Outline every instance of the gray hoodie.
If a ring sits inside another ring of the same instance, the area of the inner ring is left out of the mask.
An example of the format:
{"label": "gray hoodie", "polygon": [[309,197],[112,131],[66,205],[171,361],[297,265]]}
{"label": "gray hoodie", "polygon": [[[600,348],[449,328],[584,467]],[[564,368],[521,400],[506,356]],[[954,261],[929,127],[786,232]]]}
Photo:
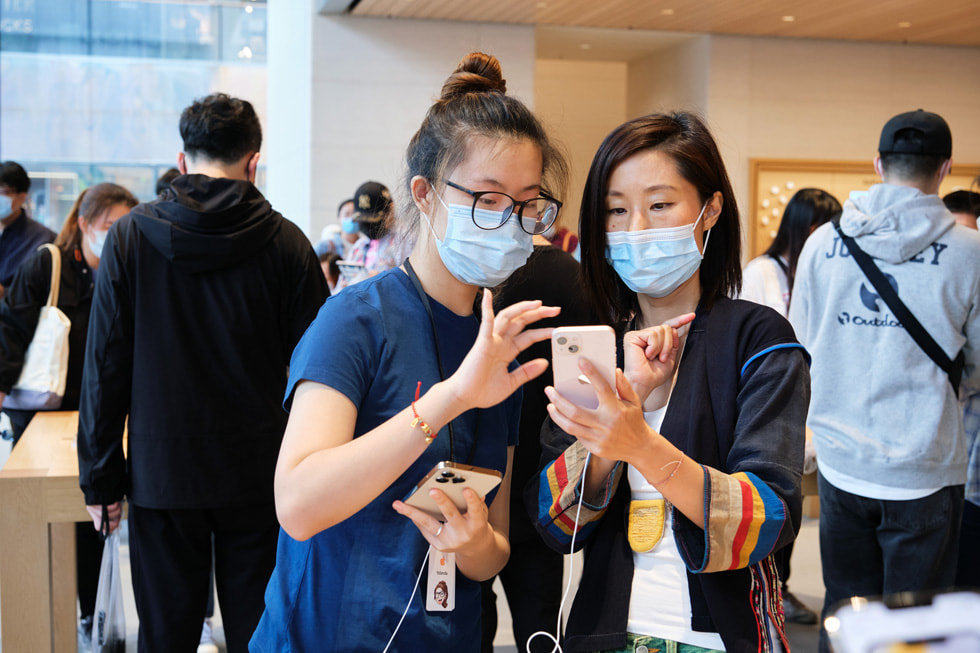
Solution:
{"label": "gray hoodie", "polygon": [[[946,375],[920,348],[900,324],[843,246],[832,224],[824,224],[807,241],[799,259],[789,316],[799,339],[812,355],[812,395],[808,424],[812,428],[820,464],[846,475],[884,486],[909,489],[926,489],[961,484],[966,480],[967,457],[961,412]],[[845,204],[840,226],[875,262],[896,289],[900,298],[951,359],[962,348],[966,357],[962,392],[974,392],[980,380],[980,234],[957,225],[938,197],[907,186],[880,184],[865,192],[854,192]]]}

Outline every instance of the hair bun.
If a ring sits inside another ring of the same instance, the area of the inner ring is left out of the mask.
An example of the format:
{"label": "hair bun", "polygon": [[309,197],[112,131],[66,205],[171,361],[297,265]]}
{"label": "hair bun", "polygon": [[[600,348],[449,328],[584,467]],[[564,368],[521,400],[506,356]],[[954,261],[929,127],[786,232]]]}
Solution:
{"label": "hair bun", "polygon": [[441,100],[447,100],[470,93],[499,92],[506,93],[506,83],[502,76],[501,64],[496,57],[480,52],[473,52],[464,57],[442,87]]}

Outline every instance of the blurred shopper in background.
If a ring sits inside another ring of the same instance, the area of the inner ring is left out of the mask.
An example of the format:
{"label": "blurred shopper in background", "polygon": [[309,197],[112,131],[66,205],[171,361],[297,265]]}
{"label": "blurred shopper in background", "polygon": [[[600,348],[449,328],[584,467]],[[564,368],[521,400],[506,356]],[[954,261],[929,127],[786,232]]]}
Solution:
{"label": "blurred shopper in background", "polygon": [[[65,395],[59,410],[78,410],[82,381],[82,371],[94,285],[108,231],[113,223],[127,213],[137,204],[137,200],[127,189],[112,183],[101,183],[85,190],[78,196],[55,242],[60,254],[60,274],[57,306],[70,321],[68,367]],[[19,377],[27,348],[31,341],[42,307],[46,304],[52,280],[52,253],[45,248],[30,253],[18,271],[0,305],[0,407]],[[87,642],[91,636],[102,549],[99,535],[87,522],[76,525],[77,582],[80,612],[80,633]],[[12,426],[15,445],[35,413],[5,408]]]}
{"label": "blurred shopper in background", "polygon": [[2,297],[22,262],[40,245],[54,241],[56,236],[54,232],[31,218],[26,211],[27,197],[31,182],[24,168],[12,161],[7,161],[0,164],[0,297]]}

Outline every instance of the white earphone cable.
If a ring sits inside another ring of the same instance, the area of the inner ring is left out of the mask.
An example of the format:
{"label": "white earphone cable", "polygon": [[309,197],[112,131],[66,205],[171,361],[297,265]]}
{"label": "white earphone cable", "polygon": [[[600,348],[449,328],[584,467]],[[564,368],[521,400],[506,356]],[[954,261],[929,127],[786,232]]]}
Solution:
{"label": "white earphone cable", "polygon": [[586,473],[591,456],[588,452],[583,467],[581,482],[579,491],[580,495],[577,506],[570,547],[569,568],[568,577],[559,608],[555,634],[544,631],[537,631],[530,636],[526,643],[526,653],[531,653],[531,641],[538,636],[543,636],[555,643],[551,653],[564,653],[559,641],[561,630],[561,623],[565,605],[573,578],[575,542],[578,529],[581,507],[584,497]]}
{"label": "white earphone cable", "polygon": [[387,653],[401,625],[405,618],[419,586],[420,580],[431,550],[431,545],[426,553],[419,570],[412,593],[405,608],[402,615],[382,653]]}

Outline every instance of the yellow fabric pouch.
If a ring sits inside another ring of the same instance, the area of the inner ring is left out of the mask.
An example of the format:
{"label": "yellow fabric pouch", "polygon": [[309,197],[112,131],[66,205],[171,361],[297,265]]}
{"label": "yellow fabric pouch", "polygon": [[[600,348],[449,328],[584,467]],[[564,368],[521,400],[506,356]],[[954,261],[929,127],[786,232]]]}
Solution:
{"label": "yellow fabric pouch", "polygon": [[646,553],[653,549],[663,536],[667,505],[664,498],[647,500],[634,500],[630,503],[628,519],[628,541],[633,551],[639,553]]}

